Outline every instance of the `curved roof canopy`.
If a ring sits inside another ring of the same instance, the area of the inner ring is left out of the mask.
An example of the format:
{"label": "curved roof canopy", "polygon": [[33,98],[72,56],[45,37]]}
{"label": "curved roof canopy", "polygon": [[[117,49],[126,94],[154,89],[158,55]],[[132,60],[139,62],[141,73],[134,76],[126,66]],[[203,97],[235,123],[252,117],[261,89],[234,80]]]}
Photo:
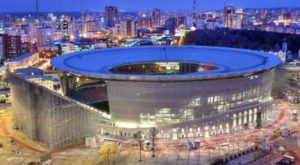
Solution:
{"label": "curved roof canopy", "polygon": [[[55,58],[50,62],[53,66],[61,70],[75,74],[86,76],[111,80],[162,81],[183,81],[208,79],[227,78],[245,75],[249,75],[275,67],[281,63],[279,58],[273,55],[267,53],[249,50],[229,48],[219,47],[197,46],[181,46],[177,47],[173,46],[153,46],[149,47],[141,47],[119,48],[103,49],[72,53]],[[123,74],[110,72],[112,68],[129,64],[152,62],[164,62],[194,63],[205,64],[218,67],[215,69],[203,72],[195,72],[180,74],[155,75],[147,74]]]}

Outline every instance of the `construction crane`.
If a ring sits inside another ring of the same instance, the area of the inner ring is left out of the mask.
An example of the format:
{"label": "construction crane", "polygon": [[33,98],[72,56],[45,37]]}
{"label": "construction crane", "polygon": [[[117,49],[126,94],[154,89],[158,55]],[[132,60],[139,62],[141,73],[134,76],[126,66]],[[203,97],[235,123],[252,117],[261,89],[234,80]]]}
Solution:
{"label": "construction crane", "polygon": [[193,0],[193,27],[195,27],[196,29],[198,17],[197,16],[197,0]]}
{"label": "construction crane", "polygon": [[39,0],[36,0],[36,19],[39,19]]}
{"label": "construction crane", "polygon": [[197,0],[193,0],[193,16],[194,20],[196,17],[196,13],[197,7],[196,9],[197,5]]}

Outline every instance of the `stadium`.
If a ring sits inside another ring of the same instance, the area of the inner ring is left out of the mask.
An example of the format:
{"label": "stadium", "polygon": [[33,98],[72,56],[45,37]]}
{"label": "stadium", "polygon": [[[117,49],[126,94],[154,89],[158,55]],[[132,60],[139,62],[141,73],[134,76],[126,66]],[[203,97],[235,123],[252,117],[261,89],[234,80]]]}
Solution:
{"label": "stadium", "polygon": [[148,129],[152,127],[158,127],[162,131],[157,136],[163,138],[176,139],[190,137],[208,137],[220,134],[261,127],[272,112],[272,100],[271,91],[275,68],[280,64],[280,60],[275,56],[261,52],[248,50],[218,47],[194,46],[168,47],[145,47],[115,48],[72,53],[55,58],[51,62],[54,67],[59,70],[64,95],[75,99],[85,104],[93,106],[102,111],[109,114],[110,119],[114,126],[113,130],[101,130],[101,132],[112,132],[117,135],[130,135],[130,130],[143,129]]}

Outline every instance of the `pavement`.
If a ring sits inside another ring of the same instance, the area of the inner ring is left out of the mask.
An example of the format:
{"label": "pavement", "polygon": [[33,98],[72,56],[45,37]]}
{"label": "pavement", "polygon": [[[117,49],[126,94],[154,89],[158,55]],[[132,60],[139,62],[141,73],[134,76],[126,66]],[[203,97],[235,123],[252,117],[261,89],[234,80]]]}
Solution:
{"label": "pavement", "polygon": [[0,116],[1,127],[0,136],[0,143],[3,147],[0,147],[0,159],[1,165],[21,165],[26,164],[26,165],[30,162],[39,160],[39,155],[36,155],[35,152],[26,149],[22,147],[14,142],[10,142],[9,130],[5,127],[2,127],[7,123],[2,119],[7,117],[8,111],[7,107],[1,107]]}
{"label": "pavement", "polygon": [[[224,158],[230,153],[234,153],[250,147],[254,145],[254,143],[249,142],[245,139],[252,135],[261,135],[267,132],[269,132],[286,124],[289,119],[286,109],[288,108],[286,104],[281,103],[278,111],[274,114],[263,128],[255,130],[248,130],[238,133],[209,138],[204,140],[203,142],[212,144],[217,147],[214,149],[204,149],[189,151],[185,148],[186,140],[174,142],[175,141],[161,141],[156,144],[162,148],[155,151],[156,157],[154,158],[151,157],[151,152],[145,151],[142,152],[142,160],[144,161],[139,162],[139,151],[137,147],[129,146],[121,148],[119,152],[115,155],[111,155],[109,160],[111,160],[105,164],[136,165],[169,165],[173,164],[182,165],[188,164],[195,165],[206,165],[218,158]],[[99,164],[100,160],[98,149],[85,148],[82,144],[78,144],[57,150],[51,150],[41,143],[30,140],[22,132],[13,129],[13,124],[12,113],[9,107],[0,111],[0,122],[1,126],[0,131],[0,144],[5,145],[0,150],[0,164],[21,164],[27,164],[32,161],[38,161],[41,155],[46,152],[52,152],[52,164],[64,165],[73,164],[77,165],[86,164],[90,165]],[[220,146],[220,142],[228,142],[229,146]],[[9,142],[9,138],[13,139],[14,143]],[[184,147],[180,147],[181,144]],[[174,143],[177,145],[172,145]]]}
{"label": "pavement", "polygon": [[52,152],[52,164],[57,165],[83,165],[81,164],[89,165],[93,165],[100,163],[98,151],[95,149],[84,148],[82,144],[77,144],[63,148],[54,150],[47,148],[44,144],[39,142],[33,141],[28,138],[21,132],[14,129],[13,128],[12,111],[11,113],[10,107],[4,107],[0,106],[0,144],[3,145],[0,149],[0,165],[27,165],[31,162],[39,162],[42,155],[47,152]]}
{"label": "pavement", "polygon": [[10,137],[13,141],[15,143],[22,147],[32,151],[40,153],[44,153],[47,152],[47,149],[40,147],[38,147],[38,146],[34,144],[35,145],[30,144],[27,142],[24,141],[26,140],[21,140],[19,139],[15,136],[9,131],[8,130],[7,126],[6,122],[7,123],[5,118],[3,118],[1,122],[1,128],[4,134],[9,140]]}

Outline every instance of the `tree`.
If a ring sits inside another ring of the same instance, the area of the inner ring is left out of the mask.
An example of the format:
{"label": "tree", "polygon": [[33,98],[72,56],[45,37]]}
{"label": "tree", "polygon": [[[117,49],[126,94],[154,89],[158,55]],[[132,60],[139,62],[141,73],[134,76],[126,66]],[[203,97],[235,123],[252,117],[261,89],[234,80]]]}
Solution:
{"label": "tree", "polygon": [[281,49],[281,45],[285,37],[287,41],[289,49],[294,55],[298,54],[298,50],[300,49],[300,35],[293,34],[289,34],[270,32],[250,30],[238,30],[226,29],[204,30],[199,30],[194,31],[187,33],[187,34],[184,40],[184,45],[194,45],[194,44],[198,45],[217,46],[230,47],[247,49],[262,50],[267,51]]}
{"label": "tree", "polygon": [[152,145],[152,149],[151,147],[152,153],[152,157],[155,157],[154,150],[155,152],[155,147],[154,149],[155,145],[156,137],[158,133],[158,131],[155,127],[151,127],[153,128],[150,128],[149,133],[151,139]]}

